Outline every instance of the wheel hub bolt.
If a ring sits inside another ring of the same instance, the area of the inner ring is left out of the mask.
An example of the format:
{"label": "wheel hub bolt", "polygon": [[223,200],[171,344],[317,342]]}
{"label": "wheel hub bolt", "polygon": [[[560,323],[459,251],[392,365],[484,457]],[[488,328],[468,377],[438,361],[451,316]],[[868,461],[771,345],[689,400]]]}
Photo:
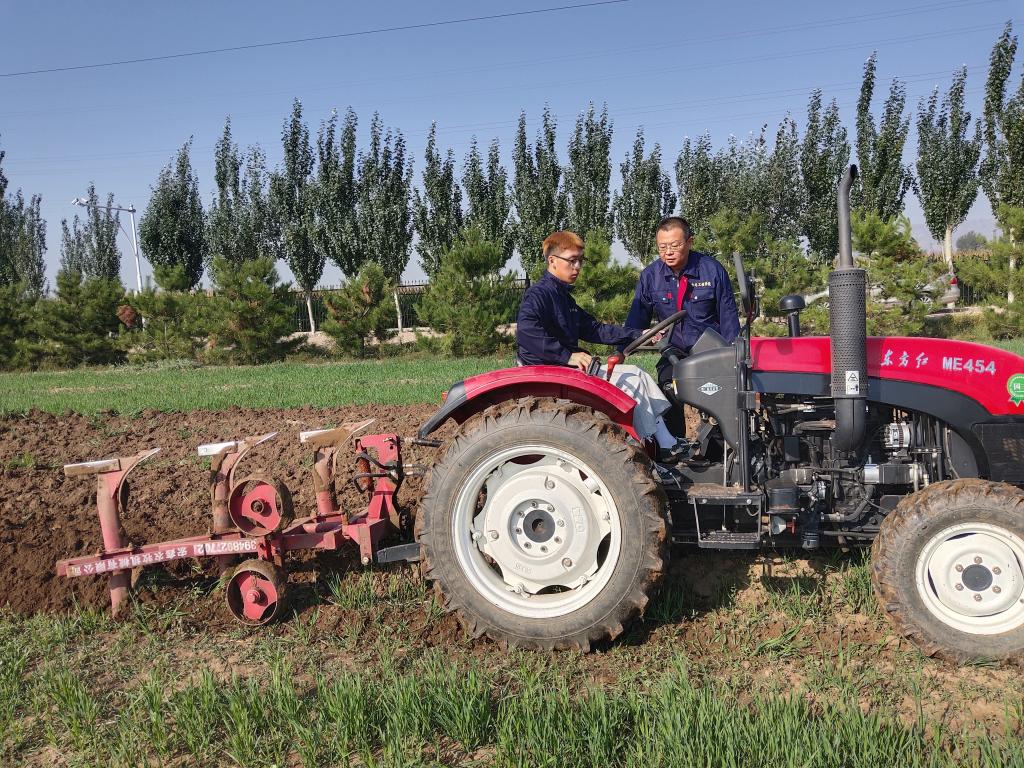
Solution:
{"label": "wheel hub bolt", "polygon": [[554,508],[552,504],[548,504],[545,506],[545,510],[550,513],[554,512]]}
{"label": "wheel hub bolt", "polygon": [[545,488],[549,490],[554,489],[555,485],[554,481],[549,478],[548,477],[545,481]]}
{"label": "wheel hub bolt", "polygon": [[974,596],[974,600],[979,602],[982,600],[982,596],[979,594],[975,594]]}
{"label": "wheel hub bolt", "polygon": [[556,537],[555,536],[554,541],[556,544],[560,544],[562,543],[562,539],[560,537]]}
{"label": "wheel hub bolt", "polygon": [[994,567],[992,570],[993,574],[997,575],[1001,574],[1001,569],[998,567]]}
{"label": "wheel hub bolt", "polygon": [[525,542],[524,544],[524,548],[526,549],[530,549],[532,548],[532,544],[529,542]]}
{"label": "wheel hub bolt", "polygon": [[996,595],[997,594],[1001,593],[1001,589],[999,586],[995,586],[993,587],[993,591]]}
{"label": "wheel hub bolt", "polygon": [[560,527],[564,527],[565,525],[565,521],[560,519],[558,520],[557,521],[557,526]]}
{"label": "wheel hub bolt", "polygon": [[546,546],[542,545],[541,548],[540,546],[541,552],[546,553],[548,550]]}
{"label": "wheel hub bolt", "polygon": [[496,540],[500,537],[499,536],[498,532],[496,530],[492,530],[488,532],[488,534],[491,540]]}
{"label": "wheel hub bolt", "polygon": [[567,569],[572,567],[573,563],[573,561],[569,558],[564,558],[562,561],[562,565]]}
{"label": "wheel hub bolt", "polygon": [[955,589],[958,591],[962,591],[964,588],[963,584],[959,583],[955,585]]}
{"label": "wheel hub bolt", "polygon": [[515,531],[516,534],[522,534],[523,532],[522,528],[516,528]]}
{"label": "wheel hub bolt", "polygon": [[958,564],[955,566],[955,570],[958,572],[962,572],[964,569],[962,565]]}
{"label": "wheel hub bolt", "polygon": [[981,557],[977,555],[974,559],[974,563],[977,564],[981,564],[983,561]]}

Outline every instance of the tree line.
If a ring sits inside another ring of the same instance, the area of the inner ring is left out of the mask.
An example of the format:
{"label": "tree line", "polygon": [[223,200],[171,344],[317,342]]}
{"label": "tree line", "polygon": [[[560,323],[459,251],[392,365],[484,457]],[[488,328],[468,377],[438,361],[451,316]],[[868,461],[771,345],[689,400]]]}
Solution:
{"label": "tree line", "polygon": [[[865,62],[851,142],[835,101],[817,89],[810,94],[803,136],[789,114],[771,134],[766,126],[743,141],[733,138],[717,149],[707,133],[684,140],[669,176],[658,144],[648,147],[642,127],[618,168],[618,187],[612,191],[612,121],[606,108],[591,106],[579,115],[567,141],[565,162],[558,156],[558,123],[546,107],[531,138],[526,114],[521,112],[507,170],[497,138],[482,146],[475,138],[462,162],[438,145],[436,125],[430,128],[418,185],[403,134],[374,114],[362,144],[356,112],[332,113],[312,137],[297,99],[281,130],[282,163],[270,170],[262,147],[238,148],[228,119],[215,149],[213,198],[204,207],[187,141],[157,177],[139,227],[142,251],[152,265],[157,286],[165,292],[194,290],[205,273],[218,290],[243,269],[276,291],[276,261],[285,261],[303,293],[313,329],[312,294],[329,259],[350,281],[376,285],[379,276],[362,274],[372,263],[385,283],[397,282],[414,252],[431,282],[463,279],[450,255],[484,247],[473,280],[492,284],[515,252],[528,275],[540,269],[540,243],[549,232],[568,227],[604,245],[617,238],[636,265],[653,257],[653,226],[662,215],[678,212],[692,222],[701,248],[720,255],[737,248],[759,260],[766,289],[812,280],[837,251],[836,183],[854,153],[861,172],[853,193],[856,229],[867,252],[905,253],[910,228],[902,214],[907,193],[919,196],[930,233],[943,244],[947,265],[952,266],[952,237],[982,189],[1011,247],[1019,239],[1017,210],[1024,208],[1024,75],[1015,89],[1011,81],[1018,41],[1009,22],[991,50],[982,115],[975,120],[965,107],[966,69],[956,71],[947,90],[921,99],[916,113],[917,161],[906,165],[904,148],[911,129],[904,82],[894,78],[877,116],[874,112],[877,55]],[[44,293],[45,224],[39,214],[40,197],[7,192],[0,151],[0,282],[12,300],[33,301]],[[63,221],[58,296],[73,283],[119,280],[118,213],[90,185],[85,216]]]}

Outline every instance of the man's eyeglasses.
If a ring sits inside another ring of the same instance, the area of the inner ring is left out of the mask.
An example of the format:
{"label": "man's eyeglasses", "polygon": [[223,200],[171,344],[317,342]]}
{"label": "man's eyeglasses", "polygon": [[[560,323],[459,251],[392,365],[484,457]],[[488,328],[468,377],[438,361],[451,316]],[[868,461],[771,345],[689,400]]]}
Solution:
{"label": "man's eyeglasses", "polygon": [[659,253],[663,253],[679,251],[685,246],[685,240],[668,244],[660,244],[656,247]]}
{"label": "man's eyeglasses", "polygon": [[559,255],[555,255],[555,258],[559,259],[566,262],[570,267],[577,268],[582,268],[585,263],[585,261],[582,257],[570,259]]}

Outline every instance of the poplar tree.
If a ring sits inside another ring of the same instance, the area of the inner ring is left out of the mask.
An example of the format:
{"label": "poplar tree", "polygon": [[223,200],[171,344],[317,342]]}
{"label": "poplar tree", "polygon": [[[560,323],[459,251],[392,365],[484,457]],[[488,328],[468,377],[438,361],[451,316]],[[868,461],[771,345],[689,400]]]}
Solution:
{"label": "poplar tree", "polygon": [[675,172],[680,212],[696,231],[704,231],[709,220],[721,207],[723,190],[725,186],[725,177],[720,159],[713,151],[709,134],[705,133],[693,141],[687,136],[675,163]]}
{"label": "poplar tree", "polygon": [[771,239],[792,242],[799,240],[800,225],[806,203],[800,169],[800,144],[795,121],[788,114],[780,124],[777,131],[773,150],[767,161],[764,176],[764,223],[766,236]]}
{"label": "poplar tree", "polygon": [[910,117],[904,118],[906,91],[905,85],[897,79],[893,79],[880,122],[876,128],[871,108],[876,76],[877,52],[866,60],[856,116],[856,137],[859,175],[852,196],[852,204],[866,212],[874,212],[884,221],[890,221],[902,212],[904,196],[914,183],[911,168],[903,165],[902,154],[910,126]]}
{"label": "poplar tree", "polygon": [[232,138],[230,117],[215,148],[215,181],[217,189],[207,217],[207,230],[208,254],[210,259],[221,258],[234,265],[262,257],[274,256],[274,244],[269,219],[265,162],[261,149],[251,146],[244,159]]}
{"label": "poplar tree", "polygon": [[291,115],[282,129],[282,140],[284,151],[283,168],[270,176],[270,204],[280,235],[279,243],[280,257],[286,261],[304,294],[311,333],[317,331],[312,308],[312,293],[323,273],[325,258],[323,252],[314,247],[313,232],[315,225],[315,182],[312,175],[314,161],[308,130],[303,122],[301,101],[294,99]]}
{"label": "poplar tree", "polygon": [[198,190],[198,181],[190,162],[191,139],[180,148],[176,158],[161,171],[147,207],[140,221],[139,236],[142,249],[153,268],[157,283],[167,290],[189,290],[200,282],[208,252],[204,214]]}
{"label": "poplar tree", "polygon": [[659,144],[655,144],[649,156],[645,154],[645,141],[642,127],[637,132],[632,149],[620,167],[622,179],[621,190],[614,197],[615,227],[616,233],[631,258],[643,266],[655,252],[655,228],[661,218],[672,213],[676,204],[676,197],[672,192],[670,179],[661,166],[661,152]]}
{"label": "poplar tree", "polygon": [[462,196],[456,177],[454,156],[450,148],[443,159],[438,152],[436,144],[436,122],[430,128],[425,155],[425,166],[422,174],[423,191],[416,189],[414,193],[413,206],[415,228],[418,234],[417,250],[420,256],[420,264],[427,276],[433,276],[440,267],[442,255],[450,250],[463,225]]}
{"label": "poplar tree", "polygon": [[329,120],[322,124],[317,140],[318,162],[316,246],[348,277],[353,277],[359,272],[366,255],[358,242],[356,212],[357,191],[356,170],[356,135],[358,120],[354,111],[350,108],[345,113],[339,136],[337,126],[337,114],[333,111]]}
{"label": "poplar tree", "polygon": [[955,73],[949,92],[943,99],[940,107],[937,87],[927,100],[922,99],[918,109],[917,125],[918,135],[918,157],[917,166],[918,188],[926,223],[932,236],[944,242],[944,256],[948,268],[952,271],[953,230],[964,221],[977,195],[979,181],[977,172],[981,151],[982,137],[980,124],[975,123],[973,138],[968,135],[972,115],[964,109],[964,96],[967,71],[965,66]]}
{"label": "poplar tree", "polygon": [[408,263],[413,229],[410,201],[412,181],[412,163],[405,158],[405,140],[400,131],[385,133],[379,114],[375,114],[371,123],[369,149],[359,154],[356,217],[356,230],[361,251],[359,264],[372,260],[380,265],[389,281],[398,282]]}
{"label": "poplar tree", "polygon": [[806,203],[801,222],[802,234],[807,238],[810,249],[824,259],[831,260],[838,251],[838,216],[836,202],[837,186],[848,163],[850,152],[846,129],[842,125],[835,99],[822,112],[822,92],[816,88],[811,94],[808,107],[807,127],[800,151],[800,164]]}
{"label": "poplar tree", "polygon": [[583,236],[591,232],[600,232],[604,240],[610,240],[613,226],[613,218],[610,202],[611,159],[610,155],[613,127],[608,115],[607,105],[603,106],[600,116],[596,115],[592,102],[586,113],[580,114],[568,146],[568,164],[565,170],[565,184],[567,203],[567,227]]}
{"label": "poplar tree", "polygon": [[542,262],[541,246],[547,235],[564,228],[566,220],[566,195],[556,149],[556,123],[547,106],[543,113],[541,130],[533,144],[527,141],[525,112],[520,115],[513,155],[514,173],[512,196],[516,212],[514,228],[515,247],[519,254],[520,262],[528,275]]}
{"label": "poplar tree", "polygon": [[0,286],[18,286],[27,296],[38,297],[42,295],[45,283],[46,224],[40,213],[41,195],[34,195],[27,201],[20,189],[13,196],[5,197],[2,190],[4,180],[0,180]]}
{"label": "poplar tree", "polygon": [[1024,71],[1015,94],[1007,98],[1008,84],[1017,48],[1017,37],[1012,34],[1012,22],[1007,22],[1003,32],[992,49],[984,99],[983,128],[985,155],[980,168],[981,185],[990,202],[994,216],[1001,222],[1001,206],[1024,207]]}
{"label": "poplar tree", "polygon": [[85,277],[119,281],[121,254],[116,241],[119,225],[119,213],[111,209],[114,203],[113,193],[108,195],[105,207],[100,207],[95,185],[90,183],[86,197],[87,203],[84,223],[77,214],[69,227],[66,219],[62,220],[61,268],[79,273]]}
{"label": "poplar tree", "polygon": [[467,207],[465,217],[465,227],[478,229],[484,240],[497,244],[504,256],[503,265],[511,257],[514,246],[514,237],[510,227],[511,202],[507,172],[500,162],[500,146],[497,139],[493,139],[488,150],[486,170],[474,137],[465,161],[462,181],[466,194]]}

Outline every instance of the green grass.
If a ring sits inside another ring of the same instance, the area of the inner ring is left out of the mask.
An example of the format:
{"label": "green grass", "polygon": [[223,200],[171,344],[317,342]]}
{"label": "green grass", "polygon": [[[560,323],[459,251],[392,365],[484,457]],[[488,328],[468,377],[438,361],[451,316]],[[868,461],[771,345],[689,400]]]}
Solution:
{"label": "green grass", "polygon": [[108,410],[131,415],[148,408],[163,411],[222,410],[235,406],[254,408],[380,404],[436,403],[453,383],[471,375],[512,365],[511,359],[491,357],[453,360],[404,358],[319,364],[287,363],[248,367],[210,367],[167,369],[125,367],[48,372],[0,374],[0,413],[22,413],[34,409],[55,413],[70,411],[89,415]]}
{"label": "green grass", "polygon": [[[221,411],[235,406],[250,408],[328,407],[342,405],[438,403],[443,392],[456,382],[473,375],[515,365],[511,358],[501,356],[455,359],[410,357],[331,363],[280,363],[261,366],[161,367],[137,367],[87,368],[56,372],[0,373],[0,414],[24,413],[32,409],[58,414],[70,411],[87,415],[108,411],[131,415],[146,409],[170,412],[201,410]],[[653,372],[656,355],[646,353],[630,360]]]}

